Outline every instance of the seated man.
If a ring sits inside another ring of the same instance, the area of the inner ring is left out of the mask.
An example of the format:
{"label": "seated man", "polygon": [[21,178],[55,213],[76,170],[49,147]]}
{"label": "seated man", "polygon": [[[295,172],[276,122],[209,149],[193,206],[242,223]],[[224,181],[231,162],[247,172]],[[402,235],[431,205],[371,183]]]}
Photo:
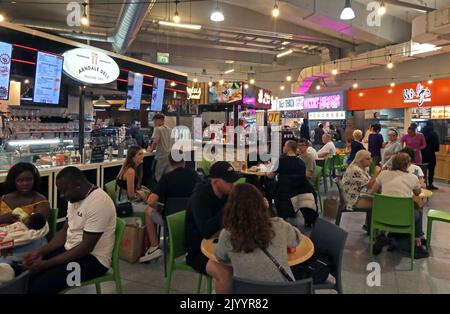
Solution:
{"label": "seated man", "polygon": [[318,152],[318,157],[321,158],[325,159],[333,157],[335,154],[336,156],[336,148],[333,142],[332,143],[332,139],[331,135],[327,134],[325,134],[322,136],[322,140],[324,144],[324,145]]}
{"label": "seated man", "polygon": [[222,161],[218,161],[212,165],[210,172],[211,181],[198,183],[194,190],[186,213],[185,230],[185,245],[187,253],[186,262],[198,272],[213,277],[215,281],[215,289],[217,293],[228,293],[232,274],[232,268],[226,265],[208,259],[201,251],[200,247],[203,239],[212,237],[220,232],[222,225],[222,211],[228,196],[233,189],[234,183],[240,178],[238,174],[228,162]]}
{"label": "seated man", "polygon": [[35,294],[39,293],[48,294],[58,293],[68,287],[67,278],[73,270],[67,267],[69,263],[75,262],[79,267],[81,281],[89,280],[104,275],[111,266],[111,258],[115,240],[116,212],[114,204],[110,197],[101,189],[92,184],[87,180],[82,171],[75,167],[66,167],[56,176],[56,185],[61,196],[68,201],[67,217],[63,228],[57,232],[51,242],[37,251],[29,253],[24,257],[23,264],[33,271],[29,286],[29,294]]}
{"label": "seated man", "polygon": [[305,139],[299,139],[297,144],[299,156],[301,160],[305,163],[306,169],[306,175],[311,184],[314,185],[314,176],[316,164],[314,155],[312,154],[308,151],[309,145],[309,141]]}
{"label": "seated man", "polygon": [[[171,171],[164,175],[162,177],[151,194],[148,199],[148,206],[145,212],[145,223],[150,243],[150,248],[146,251],[145,255],[140,258],[141,263],[150,261],[161,256],[162,252],[160,248],[155,224],[162,225],[164,224],[162,214],[156,210],[158,203],[165,203],[167,199],[172,197],[187,198],[191,196],[195,186],[200,180],[198,174],[192,170],[186,168],[186,164],[184,160],[176,161],[174,159],[175,154],[171,153],[168,158],[171,167]],[[179,152],[180,156],[184,153]]]}

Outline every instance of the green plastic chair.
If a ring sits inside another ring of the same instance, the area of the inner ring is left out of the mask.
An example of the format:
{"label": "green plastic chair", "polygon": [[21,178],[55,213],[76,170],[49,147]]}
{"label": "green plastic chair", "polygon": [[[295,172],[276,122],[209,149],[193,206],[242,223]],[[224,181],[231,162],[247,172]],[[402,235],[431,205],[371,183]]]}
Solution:
{"label": "green plastic chair", "polygon": [[205,176],[209,177],[210,173],[210,169],[213,163],[214,162],[206,159],[202,159],[199,163],[199,168],[202,169],[203,172]]}
{"label": "green plastic chair", "polygon": [[430,247],[432,231],[432,227],[433,221],[438,221],[443,222],[450,223],[450,212],[439,210],[430,209],[428,212],[427,217],[427,239],[426,237],[427,243],[427,248],[429,249]]}
{"label": "green plastic chair", "polygon": [[121,282],[119,263],[119,257],[120,249],[126,225],[125,221],[120,218],[116,218],[115,241],[112,253],[112,271],[110,271],[106,274],[100,277],[96,278],[83,282],[82,282],[80,286],[72,287],[66,289],[60,292],[60,294],[64,294],[68,291],[81,287],[95,284],[97,294],[101,294],[101,283],[104,282],[111,281],[115,282],[117,294],[123,294]]}
{"label": "green plastic chair", "polygon": [[372,177],[374,175],[375,167],[375,163],[372,159],[372,161],[369,168],[369,175]]}
{"label": "green plastic chair", "polygon": [[235,185],[246,183],[246,178],[244,177],[239,178],[237,181],[234,182]]}
{"label": "green plastic chair", "polygon": [[415,215],[413,201],[413,197],[397,197],[375,194],[374,197],[372,211],[372,217],[370,230],[369,247],[369,251],[370,257],[373,257],[373,246],[377,230],[381,230],[389,232],[405,234],[409,234],[411,241],[411,270],[413,269],[415,242]]}
{"label": "green plastic chair", "polygon": [[323,213],[323,206],[320,191],[320,179],[322,174],[323,168],[319,166],[316,165],[314,175],[314,187],[316,191],[319,202],[320,211]]}
{"label": "green plastic chair", "polygon": [[57,223],[58,213],[59,212],[58,208],[51,208],[50,211],[50,213],[48,221],[49,227],[49,231],[46,236],[47,241],[50,242],[56,232]]}
{"label": "green plastic chair", "polygon": [[[117,199],[116,184],[116,180],[112,180],[104,185],[104,189],[113,201],[115,206],[117,207]],[[135,217],[140,218],[142,222],[145,222],[145,213],[143,212],[135,212],[137,213],[133,213],[133,217]]]}
{"label": "green plastic chair", "polygon": [[338,170],[342,172],[345,171],[346,167],[344,160],[347,155],[340,155],[338,154],[333,156],[333,160],[334,170]]}
{"label": "green plastic chair", "polygon": [[[185,261],[181,262],[176,262],[175,260],[180,257],[184,257],[186,255],[186,251],[184,245],[185,221],[186,211],[183,211],[170,215],[166,217],[169,235],[169,250],[168,271],[168,275],[166,279],[166,293],[170,293],[172,276],[174,270],[179,270],[192,272],[196,272],[193,268],[187,265]],[[212,291],[212,278],[208,276],[207,279],[207,291],[210,295]],[[198,274],[200,275],[197,288],[197,293],[201,293],[200,292],[203,274]]]}

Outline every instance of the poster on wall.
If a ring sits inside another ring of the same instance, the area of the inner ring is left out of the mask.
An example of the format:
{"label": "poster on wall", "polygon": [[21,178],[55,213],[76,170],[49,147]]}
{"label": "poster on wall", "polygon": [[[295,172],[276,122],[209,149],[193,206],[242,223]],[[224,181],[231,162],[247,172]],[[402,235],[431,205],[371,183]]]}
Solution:
{"label": "poster on wall", "polygon": [[57,55],[40,52],[38,52],[37,59],[35,81],[33,100],[34,103],[54,104],[59,104],[60,93],[61,89],[61,79],[63,64],[63,57]]}
{"label": "poster on wall", "polygon": [[11,65],[12,45],[4,42],[0,42],[0,100],[7,100],[9,97],[10,73]]}

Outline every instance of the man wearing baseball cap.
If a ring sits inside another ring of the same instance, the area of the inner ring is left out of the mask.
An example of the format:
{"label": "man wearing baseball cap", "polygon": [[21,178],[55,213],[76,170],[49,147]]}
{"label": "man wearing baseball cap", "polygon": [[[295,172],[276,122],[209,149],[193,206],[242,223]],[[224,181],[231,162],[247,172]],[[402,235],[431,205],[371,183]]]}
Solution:
{"label": "man wearing baseball cap", "polygon": [[217,161],[210,167],[210,181],[197,184],[190,199],[190,203],[186,214],[185,231],[185,245],[187,253],[186,262],[198,272],[215,278],[215,288],[217,293],[225,293],[229,292],[230,280],[232,276],[232,268],[228,266],[208,259],[201,251],[200,247],[202,239],[210,238],[216,234],[221,230],[222,209],[226,203],[227,199],[240,175],[234,170],[230,163],[223,161]]}

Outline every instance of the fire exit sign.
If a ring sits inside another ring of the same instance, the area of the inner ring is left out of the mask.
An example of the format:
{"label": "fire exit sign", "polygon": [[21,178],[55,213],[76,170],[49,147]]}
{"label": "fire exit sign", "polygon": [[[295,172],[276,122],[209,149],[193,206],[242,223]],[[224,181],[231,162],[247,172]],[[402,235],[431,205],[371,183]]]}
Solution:
{"label": "fire exit sign", "polygon": [[170,57],[169,53],[165,53],[157,52],[157,58],[156,63],[159,64],[169,64],[169,57]]}

